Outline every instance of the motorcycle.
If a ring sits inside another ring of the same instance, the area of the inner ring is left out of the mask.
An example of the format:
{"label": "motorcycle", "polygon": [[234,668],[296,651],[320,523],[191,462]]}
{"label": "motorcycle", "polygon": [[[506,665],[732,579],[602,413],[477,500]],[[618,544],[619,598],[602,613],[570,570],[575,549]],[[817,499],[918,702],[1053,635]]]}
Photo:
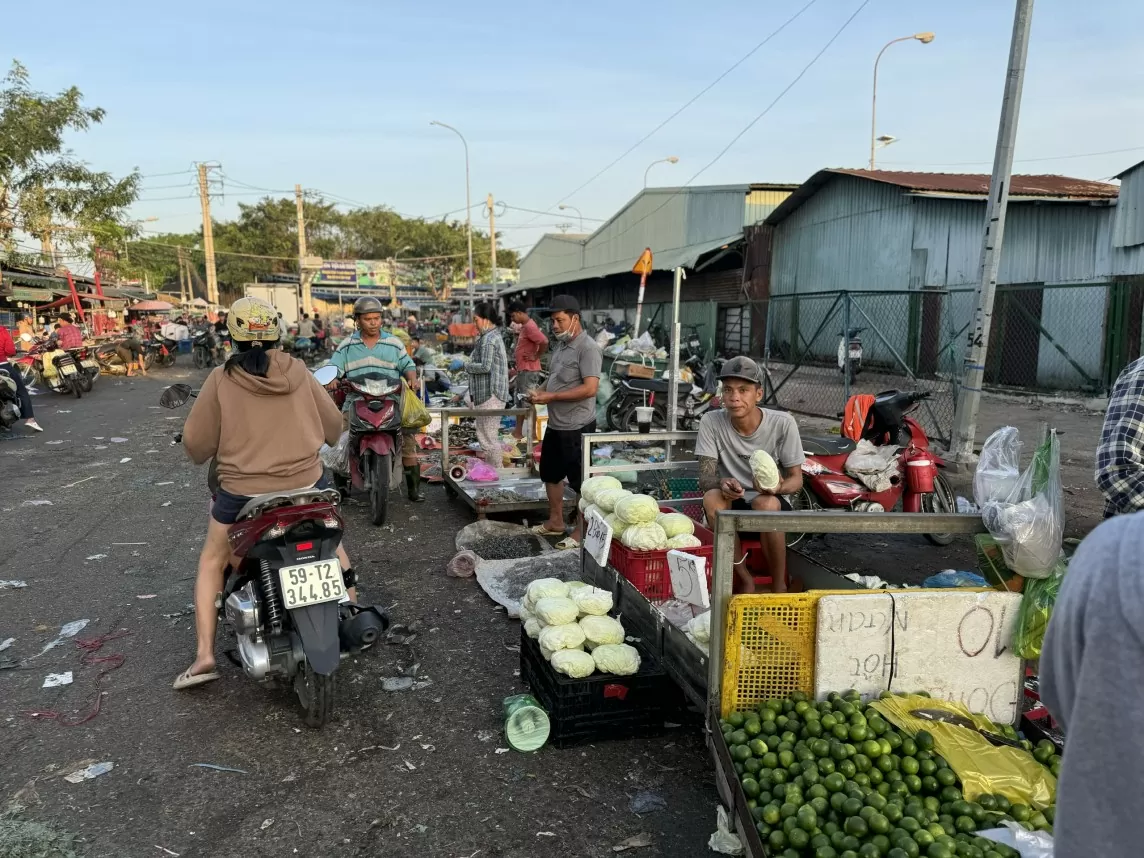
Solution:
{"label": "motorcycle", "polygon": [[[667,411],[669,394],[668,381],[663,379],[618,378],[618,387],[607,405],[606,414],[609,425],[616,431],[638,431],[635,407],[647,405],[653,408],[652,429],[666,430],[668,421]],[[696,431],[703,415],[720,407],[718,396],[718,375],[724,361],[718,357],[704,367],[700,354],[692,354],[684,365],[691,369],[694,377],[701,379],[701,384],[679,382],[677,425],[680,431]]]}
{"label": "motorcycle", "polygon": [[319,356],[317,342],[314,338],[298,337],[293,340],[291,349],[293,356],[301,360],[306,363],[313,361]]}
{"label": "motorcycle", "polygon": [[[947,464],[931,450],[924,428],[910,415],[931,394],[927,391],[914,393],[892,390],[877,394],[861,436],[876,446],[893,445],[902,449],[897,458],[898,472],[891,477],[889,489],[876,492],[845,472],[846,460],[857,444],[847,437],[802,437],[806,460],[802,466],[804,484],[800,492],[787,498],[795,509],[849,510],[856,512],[878,512],[894,509],[900,501],[904,513],[956,513],[956,499],[950,486],[939,470]],[[950,544],[954,537],[949,532],[924,535],[931,544],[942,546]],[[798,541],[802,534],[788,534],[788,546]]]}
{"label": "motorcycle", "polygon": [[[36,340],[30,351],[23,356],[16,359],[18,364],[28,364],[32,369],[35,380],[46,385],[52,391],[63,394],[73,394],[77,399],[82,398],[84,388],[91,389],[91,379],[80,368],[72,354],[66,351],[48,349],[46,340]],[[51,355],[51,364],[55,371],[51,374],[45,373],[45,357]]]}
{"label": "motorcycle", "polygon": [[21,417],[21,413],[16,382],[5,365],[0,365],[0,429],[7,430],[18,422]]}
{"label": "motorcycle", "polygon": [[848,381],[852,386],[855,382],[856,378],[862,367],[863,347],[860,335],[865,329],[864,327],[853,327],[846,331],[840,331],[840,339],[837,352],[838,369],[845,375],[849,372]]}
{"label": "motorcycle", "polygon": [[[368,373],[352,380],[341,378],[337,393],[343,402],[348,398],[352,405],[349,415],[349,478],[335,474],[335,484],[348,496],[351,487],[365,489],[369,493],[372,524],[380,525],[386,524],[389,489],[394,460],[399,451],[402,416],[402,379],[395,380],[381,373]],[[314,372],[315,377],[325,386],[337,379],[337,368],[327,365]]]}
{"label": "motorcycle", "polygon": [[147,340],[143,343],[145,368],[149,370],[154,362],[163,368],[175,365],[178,348],[177,341],[163,337],[161,334],[155,333],[152,338]]}
{"label": "motorcycle", "polygon": [[82,348],[68,351],[81,369],[80,382],[84,393],[90,393],[94,383],[99,377],[101,373],[101,367],[95,356],[95,348],[86,346]]}
{"label": "motorcycle", "polygon": [[222,357],[219,339],[216,336],[213,328],[209,327],[198,332],[192,332],[192,360],[195,367],[201,369],[212,368],[222,363]]}
{"label": "motorcycle", "polygon": [[[292,683],[309,727],[322,727],[333,718],[337,669],[342,658],[375,644],[388,627],[388,617],[375,606],[364,608],[349,602],[336,550],[345,528],[338,507],[340,496],[336,490],[313,488],[263,494],[248,501],[229,531],[230,547],[237,564],[226,568],[223,591],[216,604],[222,626],[236,634],[238,662],[250,679],[261,680],[271,675]],[[189,385],[178,384],[165,389],[159,401],[163,407],[178,408],[195,395]]]}

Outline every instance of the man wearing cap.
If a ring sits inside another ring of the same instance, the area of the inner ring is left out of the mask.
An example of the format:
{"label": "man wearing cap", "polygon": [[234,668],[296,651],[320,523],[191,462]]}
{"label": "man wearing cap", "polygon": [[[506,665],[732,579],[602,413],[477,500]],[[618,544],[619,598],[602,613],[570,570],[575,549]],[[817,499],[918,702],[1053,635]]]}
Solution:
{"label": "man wearing cap", "polygon": [[[695,449],[700,468],[699,487],[704,493],[703,502],[708,523],[713,525],[718,510],[778,511],[792,508],[784,496],[796,493],[802,488],[802,465],[805,459],[797,423],[789,413],[762,408],[763,382],[761,370],[752,359],[740,356],[726,362],[720,374],[722,385],[722,409],[709,412],[701,417]],[[785,533],[760,533],[760,541],[775,593],[787,590]],[[764,450],[772,456],[780,469],[781,478],[777,487],[767,490],[755,484],[749,458],[756,450]],[[741,559],[734,567],[740,592],[754,592],[754,581]],[[741,549],[736,536],[736,558],[741,557]]]}
{"label": "man wearing cap", "polygon": [[[545,485],[549,506],[549,519],[532,530],[541,535],[564,535],[563,502],[564,479],[578,493],[583,480],[582,461],[582,436],[596,431],[596,397],[602,365],[602,351],[583,329],[579,304],[574,297],[560,294],[551,301],[551,319],[556,345],[551,354],[546,390],[535,390],[530,397],[533,404],[547,404],[548,421],[541,449],[540,476]],[[558,542],[556,548],[569,549],[579,546],[580,533],[578,524],[572,534]]]}

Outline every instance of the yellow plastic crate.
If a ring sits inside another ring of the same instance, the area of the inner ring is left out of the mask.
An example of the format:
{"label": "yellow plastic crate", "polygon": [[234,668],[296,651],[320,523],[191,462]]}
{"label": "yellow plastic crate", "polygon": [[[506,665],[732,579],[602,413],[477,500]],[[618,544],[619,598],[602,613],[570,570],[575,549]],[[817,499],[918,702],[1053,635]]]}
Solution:
{"label": "yellow plastic crate", "polygon": [[795,690],[813,695],[815,672],[818,600],[827,595],[869,595],[883,590],[816,590],[804,593],[784,594],[746,594],[732,597],[729,604],[725,645],[721,708],[724,718],[730,711],[752,709],[764,700],[785,697]]}

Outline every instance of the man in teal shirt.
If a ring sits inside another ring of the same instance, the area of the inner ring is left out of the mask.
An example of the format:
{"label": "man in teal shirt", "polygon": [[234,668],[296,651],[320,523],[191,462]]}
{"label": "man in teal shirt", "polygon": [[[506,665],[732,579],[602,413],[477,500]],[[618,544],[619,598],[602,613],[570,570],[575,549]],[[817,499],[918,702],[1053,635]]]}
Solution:
{"label": "man in teal shirt", "polygon": [[[337,347],[330,361],[339,371],[339,375],[351,380],[370,373],[380,373],[396,381],[403,378],[414,388],[417,382],[416,367],[399,338],[382,332],[382,305],[377,298],[367,296],[358,299],[354,305],[355,331]],[[425,500],[419,493],[420,474],[414,432],[402,431],[402,462],[410,501],[419,502]]]}

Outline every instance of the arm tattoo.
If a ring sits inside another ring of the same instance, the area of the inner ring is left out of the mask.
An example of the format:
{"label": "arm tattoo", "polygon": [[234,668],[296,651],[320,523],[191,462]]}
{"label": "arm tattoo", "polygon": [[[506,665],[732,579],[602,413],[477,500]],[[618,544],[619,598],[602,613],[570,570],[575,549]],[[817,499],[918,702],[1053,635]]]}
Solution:
{"label": "arm tattoo", "polygon": [[717,459],[713,457],[698,456],[699,468],[699,489],[704,492],[711,489],[718,488],[720,484]]}

